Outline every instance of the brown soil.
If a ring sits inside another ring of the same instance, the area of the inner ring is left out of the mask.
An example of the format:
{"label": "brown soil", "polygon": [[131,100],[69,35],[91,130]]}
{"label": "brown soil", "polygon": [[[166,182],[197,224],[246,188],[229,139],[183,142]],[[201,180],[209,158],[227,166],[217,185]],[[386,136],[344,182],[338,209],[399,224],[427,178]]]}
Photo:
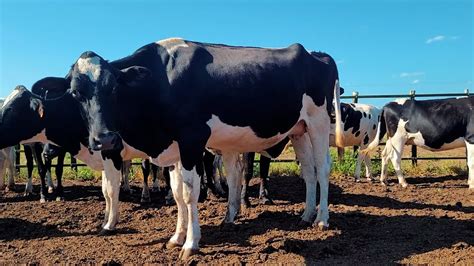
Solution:
{"label": "brown soil", "polygon": [[[304,182],[297,177],[277,177],[270,180],[275,206],[257,206],[257,199],[252,200],[254,206],[243,213],[235,226],[219,226],[226,209],[226,202],[213,198],[199,205],[202,226],[201,253],[190,258],[189,263],[287,263],[328,264],[447,263],[474,264],[474,191],[468,189],[466,176],[446,176],[442,177],[408,178],[408,183],[415,184],[406,189],[392,184],[387,190],[377,183],[355,183],[351,180],[332,180],[330,190],[330,229],[322,232],[316,228],[303,228],[297,224],[304,205]],[[66,181],[66,202],[49,202],[41,205],[36,198],[24,198],[21,193],[9,192],[0,196],[0,262],[19,263],[174,263],[178,259],[179,249],[168,250],[163,246],[173,233],[176,220],[176,206],[163,206],[163,199],[145,207],[139,205],[139,187],[132,196],[123,197],[121,205],[121,218],[116,235],[104,237],[95,235],[103,217],[104,203],[98,183]],[[250,191],[254,197],[258,191],[255,179]],[[153,194],[156,200],[161,194]]]}

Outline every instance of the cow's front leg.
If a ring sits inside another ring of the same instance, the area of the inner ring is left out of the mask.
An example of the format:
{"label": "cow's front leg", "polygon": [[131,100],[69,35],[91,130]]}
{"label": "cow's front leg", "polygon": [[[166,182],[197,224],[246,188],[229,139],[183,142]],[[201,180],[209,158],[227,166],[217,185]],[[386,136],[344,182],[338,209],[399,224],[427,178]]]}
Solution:
{"label": "cow's front leg", "polygon": [[103,193],[105,189],[104,197],[108,197],[109,203],[109,210],[107,216],[107,204],[106,207],[106,220],[100,235],[107,235],[113,233],[114,230],[119,218],[119,196],[120,188],[121,168],[122,166],[120,165],[116,167],[112,159],[104,159],[103,163],[105,174],[103,177]]}
{"label": "cow's front leg", "polygon": [[183,198],[187,208],[187,226],[186,241],[183,246],[180,256],[181,259],[184,260],[188,259],[192,255],[197,253],[199,249],[199,242],[201,238],[201,234],[199,222],[199,217],[197,205],[199,198],[201,181],[195,167],[191,170],[187,170],[178,162],[178,170],[182,170],[181,171],[183,178]]}
{"label": "cow's front leg", "polygon": [[468,168],[469,172],[468,176],[468,181],[469,189],[474,190],[474,144],[471,144],[466,141],[467,155]]}
{"label": "cow's front leg", "polygon": [[178,214],[175,233],[168,242],[166,246],[169,249],[179,246],[183,245],[186,237],[186,233],[188,224],[188,212],[187,207],[184,200],[183,193],[183,178],[182,173],[178,164],[173,165],[175,166],[165,170],[169,173],[170,179],[171,191],[177,206]]}
{"label": "cow's front leg", "polygon": [[306,195],[305,208],[303,215],[301,216],[303,223],[307,224],[311,224],[313,222],[316,215],[316,190],[317,182],[315,172],[313,150],[312,152],[311,143],[308,134],[304,134],[303,136],[290,136],[296,155],[297,160],[299,160],[301,167],[301,175],[305,182],[306,191]]}
{"label": "cow's front leg", "polygon": [[235,220],[240,211],[240,201],[242,185],[243,163],[240,157],[240,154],[236,152],[226,152],[222,154],[225,170],[226,168],[227,173],[227,181],[229,189],[228,198],[228,207],[227,212],[223,223],[234,223]]}

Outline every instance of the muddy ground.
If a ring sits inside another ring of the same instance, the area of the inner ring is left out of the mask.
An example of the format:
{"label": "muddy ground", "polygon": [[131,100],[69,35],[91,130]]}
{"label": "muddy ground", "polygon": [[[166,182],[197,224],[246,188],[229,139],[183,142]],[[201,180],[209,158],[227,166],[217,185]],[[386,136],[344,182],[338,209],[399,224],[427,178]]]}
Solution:
{"label": "muddy ground", "polygon": [[[244,211],[235,226],[219,226],[225,214],[226,205],[224,201],[213,198],[199,205],[202,227],[201,254],[191,257],[188,263],[308,263],[337,264],[436,263],[474,264],[474,191],[467,189],[467,176],[445,176],[406,179],[412,185],[406,190],[392,183],[387,190],[377,183],[355,183],[349,179],[331,180],[330,193],[330,229],[322,232],[316,228],[303,228],[297,224],[304,207],[304,182],[297,177],[273,177],[269,182],[275,205],[258,206],[256,198],[252,200],[253,207]],[[40,205],[36,197],[26,198],[19,192],[25,187],[18,185],[16,192],[3,193],[0,198],[0,263],[59,263],[64,262],[83,263],[173,263],[178,259],[179,249],[167,250],[164,246],[174,231],[177,211],[175,206],[163,206],[162,194],[153,194],[155,202],[148,206],[140,206],[139,201],[139,187],[135,186],[136,193],[131,196],[121,196],[121,218],[116,235],[104,237],[96,235],[102,218],[105,205],[98,182],[66,181],[65,202],[48,202]],[[255,179],[250,190],[253,197],[257,195],[258,185]]]}

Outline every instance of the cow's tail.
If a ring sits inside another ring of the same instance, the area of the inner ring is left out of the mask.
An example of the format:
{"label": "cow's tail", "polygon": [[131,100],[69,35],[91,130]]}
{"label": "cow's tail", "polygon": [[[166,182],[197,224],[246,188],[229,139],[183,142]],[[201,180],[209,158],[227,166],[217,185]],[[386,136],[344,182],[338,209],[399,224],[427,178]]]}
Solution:
{"label": "cow's tail", "polygon": [[334,88],[335,114],[336,121],[335,126],[335,143],[337,147],[343,148],[344,146],[344,136],[342,128],[341,110],[340,107],[340,90],[339,81],[340,80],[336,79]]}
{"label": "cow's tail", "polygon": [[375,149],[379,144],[382,138],[385,136],[386,132],[386,124],[384,116],[384,109],[382,109],[382,111],[380,114],[380,118],[378,122],[377,128],[377,132],[375,137],[372,141],[367,147],[364,151],[369,152]]}

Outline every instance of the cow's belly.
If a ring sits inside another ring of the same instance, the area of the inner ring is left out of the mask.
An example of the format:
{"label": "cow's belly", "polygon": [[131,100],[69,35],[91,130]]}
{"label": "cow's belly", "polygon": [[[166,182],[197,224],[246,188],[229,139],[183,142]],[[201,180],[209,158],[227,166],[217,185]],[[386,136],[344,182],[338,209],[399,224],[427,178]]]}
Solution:
{"label": "cow's belly", "polygon": [[409,132],[409,136],[410,140],[406,143],[408,144],[412,144],[423,148],[432,151],[441,151],[453,149],[463,147],[465,146],[465,143],[464,138],[458,138],[453,141],[452,142],[443,144],[440,148],[436,148],[428,146],[425,141],[425,140],[420,132],[414,134]]}
{"label": "cow's belly", "polygon": [[211,130],[211,135],[206,145],[210,149],[222,151],[229,151],[242,153],[245,152],[259,152],[275,145],[284,139],[293,131],[298,131],[298,124],[287,132],[281,133],[278,134],[269,138],[259,138],[249,126],[243,127],[229,125],[221,121],[219,117],[214,114],[207,123]]}
{"label": "cow's belly", "polygon": [[176,141],[173,141],[171,145],[165,150],[156,157],[152,158],[151,159],[152,163],[161,167],[165,167],[174,165],[176,163],[180,160],[180,156],[178,144]]}

